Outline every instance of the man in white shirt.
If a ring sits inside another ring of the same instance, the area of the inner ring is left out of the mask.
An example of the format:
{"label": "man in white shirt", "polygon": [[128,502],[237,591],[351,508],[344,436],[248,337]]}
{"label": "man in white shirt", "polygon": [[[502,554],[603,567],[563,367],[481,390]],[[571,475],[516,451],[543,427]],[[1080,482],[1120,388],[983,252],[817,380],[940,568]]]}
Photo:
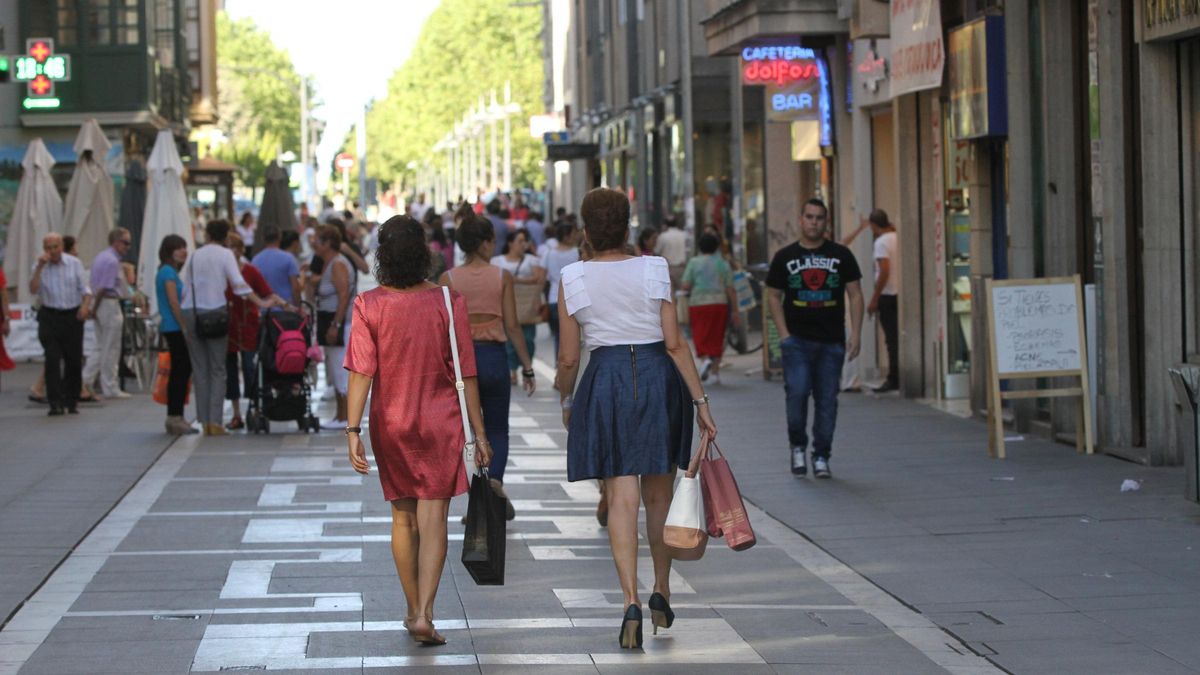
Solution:
{"label": "man in white shirt", "polygon": [[29,290],[38,300],[38,337],[45,354],[44,375],[51,416],[77,412],[77,401],[81,388],[84,326],[83,322],[89,317],[92,295],[82,263],[75,257],[64,253],[62,235],[51,233],[43,239],[43,255],[39,257],[30,279]]}
{"label": "man in white shirt", "polygon": [[664,230],[659,234],[655,250],[656,254],[666,259],[668,263],[673,288],[678,289],[681,278],[688,259],[687,236],[677,218],[672,214],[664,219]]}
{"label": "man in white shirt", "polygon": [[898,335],[898,235],[886,212],[876,208],[867,218],[875,239],[874,243],[875,287],[868,308],[868,315],[878,314],[880,324],[884,332],[888,358],[888,374],[884,383],[873,391],[882,393],[899,390]]}

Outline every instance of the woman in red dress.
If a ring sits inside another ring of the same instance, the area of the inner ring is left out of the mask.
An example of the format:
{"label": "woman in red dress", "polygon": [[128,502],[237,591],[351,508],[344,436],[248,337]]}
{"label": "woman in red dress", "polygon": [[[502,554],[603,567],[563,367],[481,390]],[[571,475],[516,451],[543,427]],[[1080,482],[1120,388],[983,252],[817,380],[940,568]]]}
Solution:
{"label": "woman in red dress", "polygon": [[[422,227],[409,216],[396,216],[384,223],[379,232],[376,277],[381,286],[356,297],[344,365],[349,372],[347,436],[350,462],[355,470],[365,475],[369,469],[359,430],[368,391],[371,395],[370,444],[377,464],[385,498],[392,503],[392,551],[407,603],[406,629],[418,643],[436,645],[446,643],[433,624],[434,601],[445,562],[447,546],[447,518],[450,499],[469,489],[463,451],[465,442],[449,338],[449,319],[441,287],[427,281],[431,259]],[[464,297],[451,291],[457,342],[471,425],[477,440],[476,467],[486,466],[492,457],[482,418],[468,311]]]}
{"label": "woman in red dress", "polygon": [[11,359],[7,354],[4,344],[4,339],[8,337],[11,328],[10,323],[11,323],[8,297],[7,292],[7,281],[1,268],[0,271],[0,371],[5,371],[13,369],[15,365]]}

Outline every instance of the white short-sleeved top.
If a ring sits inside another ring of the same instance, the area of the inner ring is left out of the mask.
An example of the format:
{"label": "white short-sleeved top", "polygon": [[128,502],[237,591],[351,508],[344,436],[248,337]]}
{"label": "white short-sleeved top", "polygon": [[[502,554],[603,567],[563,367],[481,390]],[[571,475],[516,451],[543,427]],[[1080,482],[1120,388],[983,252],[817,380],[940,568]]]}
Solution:
{"label": "white short-sleeved top", "polygon": [[606,346],[655,343],[664,339],[661,321],[661,302],[672,302],[669,268],[666,259],[655,256],[642,256],[621,261],[589,262],[575,262],[562,269],[562,287],[568,313],[580,324],[585,344],[588,350]]}
{"label": "white short-sleeved top", "polygon": [[241,274],[238,262],[232,251],[217,244],[207,244],[197,249],[188,259],[180,273],[184,285],[180,303],[183,309],[211,310],[227,306],[225,293],[227,286],[233,289],[234,294],[243,297],[251,294],[252,290],[247,284]]}

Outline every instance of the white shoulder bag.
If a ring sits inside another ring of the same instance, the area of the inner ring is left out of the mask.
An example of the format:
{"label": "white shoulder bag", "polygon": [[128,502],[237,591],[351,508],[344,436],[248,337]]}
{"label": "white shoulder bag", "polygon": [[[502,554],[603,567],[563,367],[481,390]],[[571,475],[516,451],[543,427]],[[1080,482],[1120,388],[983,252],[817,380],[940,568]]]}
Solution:
{"label": "white shoulder bag", "polygon": [[442,287],[443,296],[448,314],[449,337],[455,376],[455,386],[457,391],[464,434],[465,442],[463,450],[463,459],[468,475],[478,475],[478,471],[474,464],[476,445],[474,434],[470,424],[465,393],[465,385],[462,375],[458,344],[456,335],[454,314],[449,287]]}

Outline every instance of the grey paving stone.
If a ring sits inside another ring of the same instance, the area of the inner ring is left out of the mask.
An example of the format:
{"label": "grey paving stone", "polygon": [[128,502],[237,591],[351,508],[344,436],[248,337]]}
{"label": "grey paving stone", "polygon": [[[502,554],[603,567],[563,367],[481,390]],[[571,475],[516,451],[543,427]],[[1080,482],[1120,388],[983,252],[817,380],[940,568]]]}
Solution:
{"label": "grey paving stone", "polygon": [[480,670],[483,675],[595,675],[600,672],[596,666],[571,665],[490,665],[480,665]]}
{"label": "grey paving stone", "polygon": [[997,653],[990,658],[1011,672],[1020,672],[1091,673],[1152,673],[1161,674],[1192,673],[1196,671],[1157,651],[1132,641],[1108,641],[1093,638],[1089,639],[1051,640],[991,641],[986,644]]}
{"label": "grey paving stone", "polygon": [[21,672],[33,675],[72,675],[78,673],[151,673],[158,675],[189,672],[199,640],[162,640],[106,644],[93,642],[57,642],[45,644],[37,650]]}

